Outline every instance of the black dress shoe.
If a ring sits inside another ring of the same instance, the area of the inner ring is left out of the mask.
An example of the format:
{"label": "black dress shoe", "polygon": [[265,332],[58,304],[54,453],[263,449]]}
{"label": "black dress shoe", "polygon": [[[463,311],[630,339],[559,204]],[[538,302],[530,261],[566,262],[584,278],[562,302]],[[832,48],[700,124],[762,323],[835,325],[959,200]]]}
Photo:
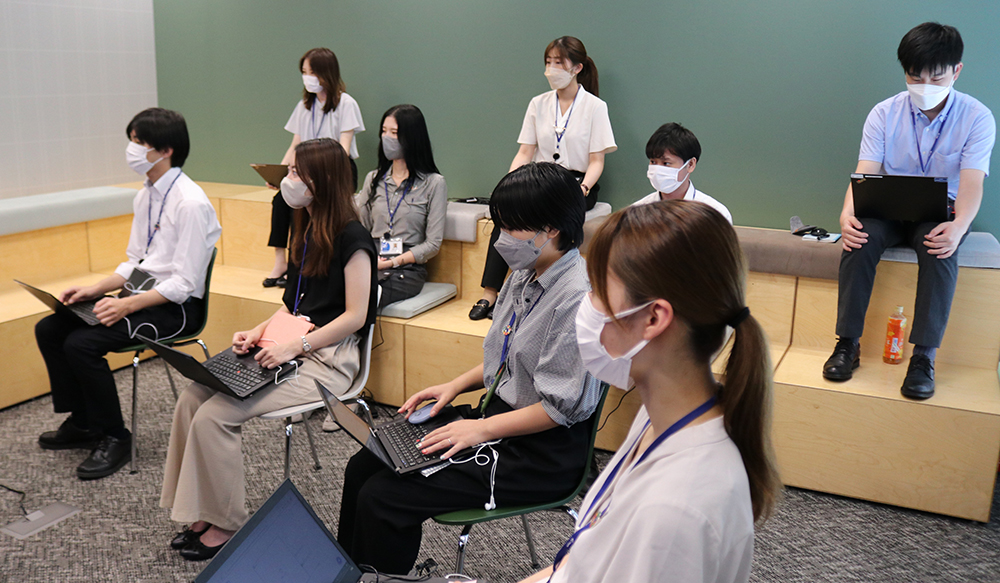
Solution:
{"label": "black dress shoe", "polygon": [[60,426],[58,430],[45,432],[39,437],[38,441],[40,448],[51,450],[74,449],[94,449],[102,437],[99,432],[79,428],[72,422],[72,418],[67,418]]}
{"label": "black dress shoe", "polygon": [[823,375],[827,380],[840,381],[845,381],[851,379],[853,374],[853,370],[859,367],[860,363],[860,344],[850,339],[838,339],[834,352],[831,356],[825,363],[823,369]]}
{"label": "black dress shoe", "polygon": [[280,276],[275,278],[265,278],[262,283],[262,286],[266,288],[279,287],[283,288],[287,282],[287,279],[285,275]]}
{"label": "black dress shoe", "polygon": [[225,543],[213,547],[209,547],[203,544],[199,539],[196,540],[180,550],[180,555],[187,560],[192,561],[201,561],[211,559],[221,550]]}
{"label": "black dress shoe", "polygon": [[927,356],[918,354],[911,356],[906,376],[902,385],[901,390],[902,395],[911,399],[924,400],[933,396],[935,392],[934,373],[934,367],[933,363]]}
{"label": "black dress shoe", "polygon": [[199,532],[194,531],[189,528],[185,528],[182,532],[178,533],[170,542],[170,547],[176,550],[180,550],[188,546],[192,543],[199,540],[200,535],[207,531],[208,527],[205,528],[205,529]]}
{"label": "black dress shoe", "polygon": [[469,319],[476,321],[481,320],[491,315],[494,307],[488,300],[481,299],[474,305],[469,314]]}
{"label": "black dress shoe", "polygon": [[109,476],[117,471],[131,460],[131,436],[125,439],[118,439],[111,436],[104,436],[88,458],[77,467],[77,477],[83,480],[95,479]]}

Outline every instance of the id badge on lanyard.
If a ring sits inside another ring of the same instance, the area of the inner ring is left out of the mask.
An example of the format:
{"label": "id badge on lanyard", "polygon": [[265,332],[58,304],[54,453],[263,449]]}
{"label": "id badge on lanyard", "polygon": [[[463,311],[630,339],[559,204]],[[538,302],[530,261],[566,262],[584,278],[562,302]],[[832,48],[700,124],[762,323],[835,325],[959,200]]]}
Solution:
{"label": "id badge on lanyard", "polygon": [[386,257],[394,257],[403,254],[403,239],[400,237],[390,237],[391,234],[387,233],[381,238],[379,255]]}

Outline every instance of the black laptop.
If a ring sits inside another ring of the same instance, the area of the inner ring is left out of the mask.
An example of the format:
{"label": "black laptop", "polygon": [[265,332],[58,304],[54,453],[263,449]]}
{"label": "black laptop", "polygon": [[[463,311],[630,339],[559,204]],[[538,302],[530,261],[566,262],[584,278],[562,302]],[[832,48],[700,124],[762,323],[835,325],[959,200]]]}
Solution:
{"label": "black laptop", "polygon": [[851,180],[854,203],[855,216],[861,219],[866,218],[901,221],[942,223],[949,220],[948,193],[947,178],[939,177],[885,175],[875,174],[851,174]]}
{"label": "black laptop", "polygon": [[[423,436],[453,421],[463,419],[455,408],[449,405],[445,407],[434,417],[420,424],[414,424],[403,418],[398,418],[376,427],[371,426],[325,388],[320,382],[315,380],[318,390],[332,418],[354,439],[371,452],[390,468],[402,475],[448,462],[439,457],[445,450],[438,451],[431,455],[424,455],[416,444]],[[455,454],[454,458],[473,453],[473,449],[467,449]]]}
{"label": "black laptop", "polygon": [[94,313],[94,307],[99,300],[109,296],[104,296],[96,300],[83,301],[72,304],[65,304],[51,294],[45,291],[15,279],[13,280],[52,310],[57,313],[78,319],[84,323],[91,326],[95,326],[101,323]]}
{"label": "black laptop", "polygon": [[301,361],[295,360],[272,369],[265,369],[254,359],[254,355],[261,350],[258,346],[244,355],[238,355],[230,348],[211,357],[203,363],[199,362],[192,356],[156,341],[140,335],[135,336],[187,378],[210,388],[242,400],[248,398],[261,389],[277,382],[289,382],[282,379],[296,371]]}

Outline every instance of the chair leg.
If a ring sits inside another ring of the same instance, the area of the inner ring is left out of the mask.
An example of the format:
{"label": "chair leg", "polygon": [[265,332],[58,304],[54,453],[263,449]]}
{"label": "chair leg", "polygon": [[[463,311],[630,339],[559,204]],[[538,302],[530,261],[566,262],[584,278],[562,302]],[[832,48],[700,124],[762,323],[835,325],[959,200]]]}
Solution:
{"label": "chair leg", "polygon": [[196,339],[196,343],[202,348],[204,355],[206,359],[210,358],[210,354],[205,343],[200,339]]}
{"label": "chair leg", "polygon": [[527,543],[531,559],[531,565],[533,569],[539,569],[540,565],[538,559],[529,524],[527,520],[527,515],[522,513],[521,518],[522,524],[525,532]]}
{"label": "chair leg", "polygon": [[140,350],[134,354],[132,362],[133,372],[132,408],[131,431],[131,449],[130,474],[134,474],[138,471],[136,466],[137,452],[137,389],[139,358]]}
{"label": "chair leg", "polygon": [[578,522],[579,518],[578,513],[574,509],[567,506],[564,506],[559,509],[567,513],[574,521],[574,526]]}
{"label": "chair leg", "polygon": [[365,420],[371,428],[375,426],[372,415],[370,407],[363,398],[356,399],[356,404],[359,405],[360,410],[359,411],[363,416]]}
{"label": "chair leg", "polygon": [[178,398],[178,395],[175,384],[172,378],[170,371],[170,367],[166,360],[161,359],[163,363],[173,395],[176,402]]}
{"label": "chair leg", "polygon": [[458,548],[456,564],[456,573],[463,574],[465,554],[466,547],[469,539],[470,534],[473,524],[466,524],[458,540]]}
{"label": "chair leg", "polygon": [[303,415],[303,422],[314,461],[314,470],[321,470],[321,465],[318,456],[317,450],[314,441],[313,434],[308,421],[308,413]]}
{"label": "chair leg", "polygon": [[290,478],[290,458],[291,440],[293,429],[291,417],[285,417],[285,449],[284,472],[285,481]]}

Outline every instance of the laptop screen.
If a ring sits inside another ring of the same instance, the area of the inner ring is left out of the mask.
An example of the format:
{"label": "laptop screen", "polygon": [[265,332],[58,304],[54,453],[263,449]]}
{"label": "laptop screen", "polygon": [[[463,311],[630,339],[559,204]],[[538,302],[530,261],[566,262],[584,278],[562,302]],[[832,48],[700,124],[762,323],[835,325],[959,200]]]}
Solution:
{"label": "laptop screen", "polygon": [[346,554],[290,481],[286,480],[220,552],[212,562],[196,579],[194,583],[269,583],[277,581],[293,581],[301,583],[355,583],[361,578],[361,572]]}

